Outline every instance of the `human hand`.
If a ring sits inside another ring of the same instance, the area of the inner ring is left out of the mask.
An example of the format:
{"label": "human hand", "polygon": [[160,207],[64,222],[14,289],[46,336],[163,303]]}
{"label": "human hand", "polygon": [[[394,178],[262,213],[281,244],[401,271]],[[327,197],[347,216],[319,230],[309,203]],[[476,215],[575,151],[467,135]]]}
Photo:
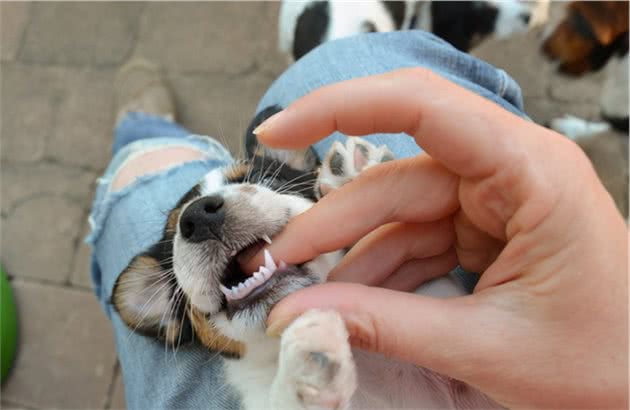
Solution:
{"label": "human hand", "polygon": [[[268,248],[275,257],[295,264],[359,241],[330,277],[364,284],[330,283],[308,288],[288,296],[274,308],[268,320],[270,332],[278,332],[302,312],[312,308],[332,308],[342,313],[353,345],[415,363],[469,383],[508,407],[628,407],[627,227],[581,150],[566,138],[509,113],[492,103],[424,69],[405,69],[385,74],[347,81],[320,89],[300,99],[257,129],[259,140],[272,147],[294,148],[306,146],[336,130],[352,135],[406,132],[428,153],[414,158],[389,162],[369,169],[352,182],[329,194],[307,211],[293,219]],[[445,300],[424,297],[399,291],[412,289],[427,278],[447,271],[457,263],[482,275],[473,295]],[[243,267],[258,266],[258,256]]]}

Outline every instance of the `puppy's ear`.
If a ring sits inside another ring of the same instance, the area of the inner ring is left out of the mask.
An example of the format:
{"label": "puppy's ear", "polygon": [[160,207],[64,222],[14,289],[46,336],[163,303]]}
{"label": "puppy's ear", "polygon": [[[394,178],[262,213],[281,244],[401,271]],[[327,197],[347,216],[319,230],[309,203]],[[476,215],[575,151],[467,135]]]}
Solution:
{"label": "puppy's ear", "polygon": [[283,108],[277,105],[272,105],[260,111],[251,122],[246,132],[245,139],[245,146],[247,157],[250,160],[256,156],[274,159],[279,161],[297,170],[306,171],[314,171],[320,164],[319,158],[311,147],[303,150],[291,150],[273,149],[260,144],[253,130],[271,116],[283,110]]}
{"label": "puppy's ear", "polygon": [[192,341],[193,335],[190,319],[186,310],[187,301],[186,297],[178,286],[172,269],[171,258],[173,254],[166,249],[170,248],[158,243],[146,252],[135,257],[119,277],[114,288],[112,296],[112,303],[122,319],[133,331],[162,340],[171,345],[178,345]]}
{"label": "puppy's ear", "polygon": [[279,112],[282,111],[282,107],[275,105],[271,105],[258,112],[249,125],[246,131],[245,140],[245,149],[248,160],[249,159],[262,152],[259,151],[263,148],[259,143],[256,136],[252,131],[267,119]]}
{"label": "puppy's ear", "polygon": [[577,1],[571,3],[571,9],[576,11],[582,15],[588,22],[595,36],[600,44],[606,46],[610,44],[620,35],[627,32],[629,27],[628,18],[628,1]]}

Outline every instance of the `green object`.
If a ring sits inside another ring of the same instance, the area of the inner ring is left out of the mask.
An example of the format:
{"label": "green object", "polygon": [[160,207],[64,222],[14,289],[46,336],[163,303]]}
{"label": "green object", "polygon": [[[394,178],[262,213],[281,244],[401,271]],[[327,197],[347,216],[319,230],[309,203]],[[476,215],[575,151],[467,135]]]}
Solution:
{"label": "green object", "polygon": [[1,368],[0,381],[4,383],[13,363],[15,356],[17,344],[17,320],[16,309],[10,284],[7,276],[0,266],[0,362]]}

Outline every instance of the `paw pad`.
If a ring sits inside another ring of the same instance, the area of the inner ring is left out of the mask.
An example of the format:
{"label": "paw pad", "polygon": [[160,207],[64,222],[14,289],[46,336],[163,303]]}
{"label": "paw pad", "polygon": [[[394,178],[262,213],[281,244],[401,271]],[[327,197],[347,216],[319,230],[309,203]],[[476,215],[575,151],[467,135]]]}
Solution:
{"label": "paw pad", "polygon": [[344,145],[336,140],[324,159],[318,179],[317,193],[322,197],[334,189],[337,189],[353,179],[364,170],[372,166],[385,162],[393,160],[394,156],[385,145],[377,147],[366,141],[356,137],[347,139]]}
{"label": "paw pad", "polygon": [[338,313],[331,311],[310,310],[300,317],[287,328],[282,336],[281,347],[281,367],[290,371],[292,381],[290,384],[296,387],[295,393],[302,409],[339,409],[346,408],[356,388],[356,372],[345,325]]}

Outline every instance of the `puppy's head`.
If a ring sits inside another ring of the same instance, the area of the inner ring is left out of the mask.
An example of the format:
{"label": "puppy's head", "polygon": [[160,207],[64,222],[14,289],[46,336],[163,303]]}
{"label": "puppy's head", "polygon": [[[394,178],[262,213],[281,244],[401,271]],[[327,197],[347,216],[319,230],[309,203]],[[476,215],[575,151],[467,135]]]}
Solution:
{"label": "puppy's head", "polygon": [[263,334],[265,320],[271,307],[282,298],[293,291],[323,281],[332,267],[336,255],[324,255],[298,266],[288,265],[268,257],[265,265],[252,276],[244,273],[239,266],[238,259],[258,250],[285,226],[292,217],[307,210],[314,201],[315,173],[295,170],[277,161],[256,156],[252,160],[210,172],[182,198],[168,216],[162,239],[146,252],[133,259],[129,266],[119,277],[112,296],[113,304],[123,320],[134,330],[176,344],[196,338],[212,349],[238,355],[243,353],[244,341]]}
{"label": "puppy's head", "polygon": [[575,1],[568,5],[566,15],[546,39],[543,45],[543,52],[549,57],[560,62],[559,70],[570,75],[578,75],[601,68],[615,52],[627,51],[628,43],[628,1]]}

